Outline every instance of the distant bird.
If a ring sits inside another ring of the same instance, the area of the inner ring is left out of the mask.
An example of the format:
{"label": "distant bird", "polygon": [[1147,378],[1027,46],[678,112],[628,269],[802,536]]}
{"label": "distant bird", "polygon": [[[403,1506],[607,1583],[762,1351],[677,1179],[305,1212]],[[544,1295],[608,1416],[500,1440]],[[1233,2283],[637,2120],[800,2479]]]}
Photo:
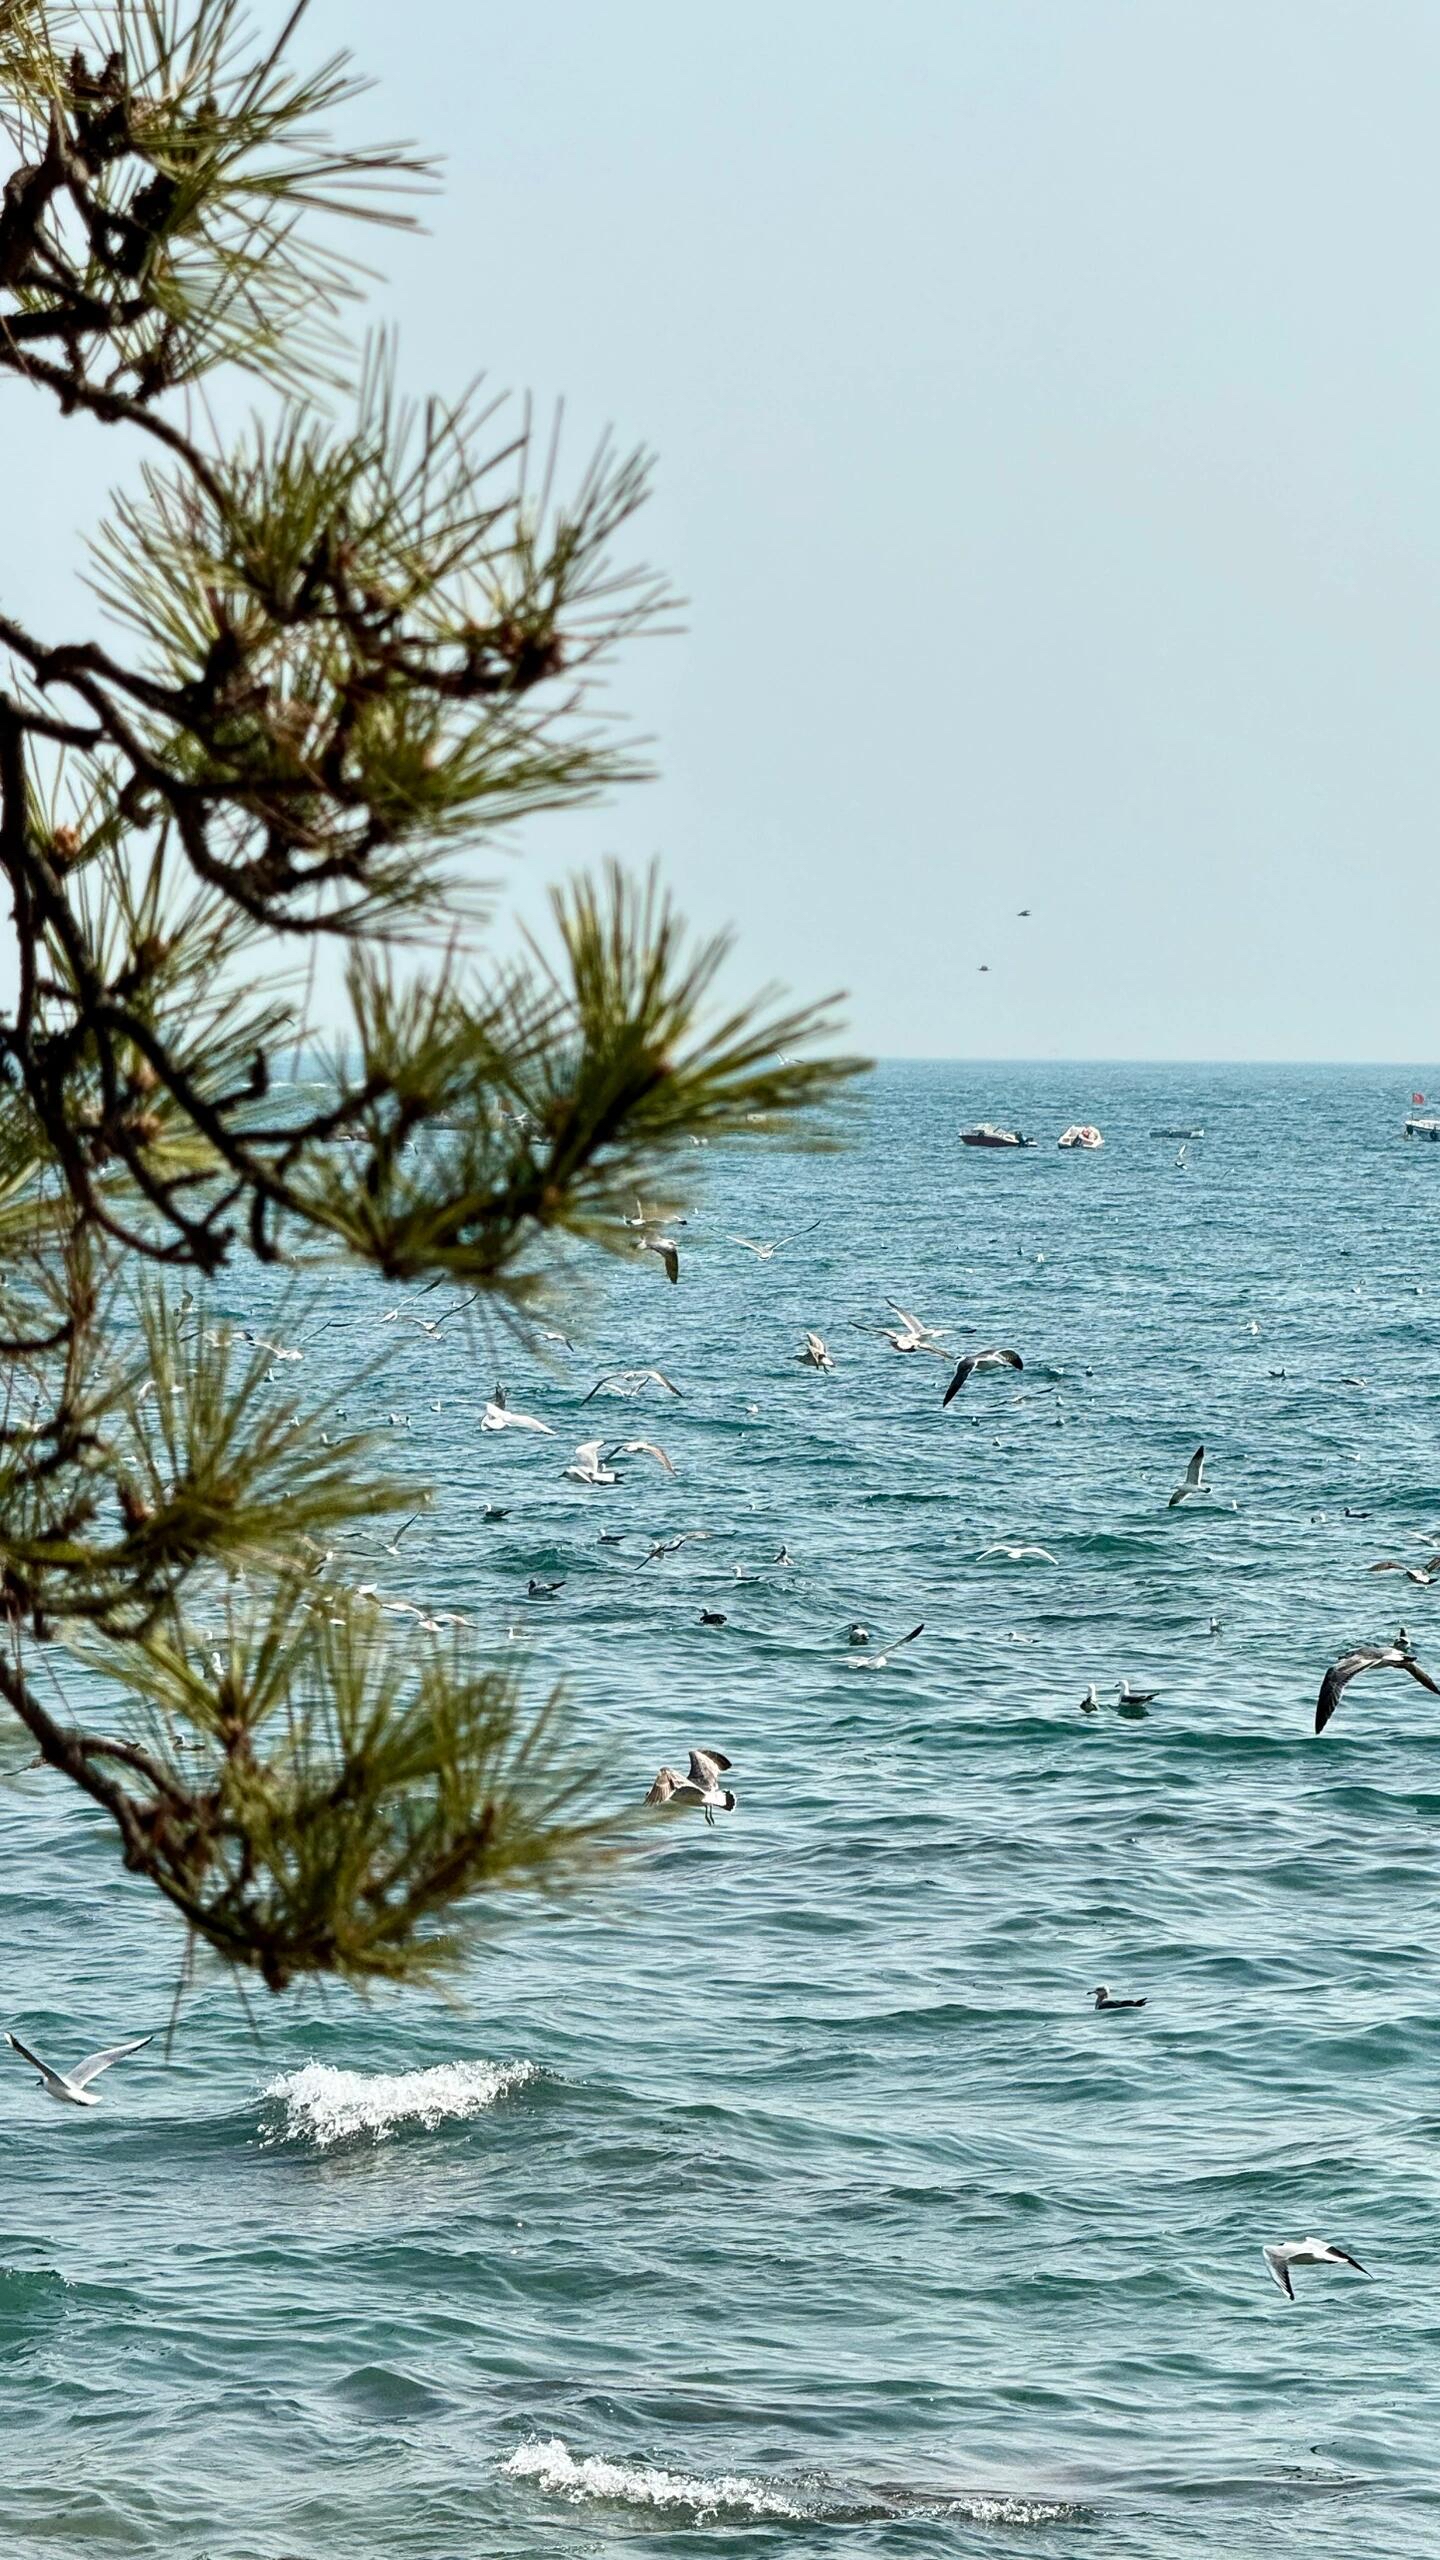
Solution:
{"label": "distant bird", "polygon": [[860,1622],[852,1622],[848,1628],[847,1641],[854,1646],[867,1646],[870,1640],[869,1630]]}
{"label": "distant bird", "polygon": [[526,1597],[531,1599],[553,1597],[563,1588],[566,1577],[550,1580],[545,1580],[532,1575],[528,1581]]}
{"label": "distant bird", "polygon": [[702,1809],[707,1825],[713,1827],[716,1810],[732,1811],[737,1803],[734,1792],[719,1785],[719,1775],[733,1764],[722,1752],[691,1749],[687,1775],[683,1779],[671,1768],[662,1765],[644,1800],[645,1805],[675,1811]]}
{"label": "distant bird", "polygon": [[819,1221],[813,1221],[804,1228],[770,1242],[758,1242],[744,1237],[732,1235],[728,1241],[750,1252],[760,1261],[769,1261],[781,1250],[804,1235],[813,1232]]}
{"label": "distant bird", "polygon": [[599,1438],[577,1445],[573,1462],[563,1470],[565,1476],[587,1485],[613,1485],[621,1480],[616,1470],[601,1462],[601,1443]]}
{"label": "distant bird", "polygon": [[1187,1145],[1181,1144],[1174,1163],[1178,1169],[1186,1169],[1187,1159]]}
{"label": "distant bird", "polygon": [[727,1614],[718,1610],[702,1609],[699,1615],[699,1622],[704,1625],[718,1627],[726,1625],[728,1621]]}
{"label": "distant bird", "polygon": [[483,1522],[494,1523],[506,1519],[509,1515],[508,1507],[486,1502],[483,1508],[481,1516]]}
{"label": "distant bird", "polygon": [[788,1550],[788,1546],[782,1543],[781,1548],[776,1553],[772,1560],[776,1565],[786,1568],[793,1568],[794,1560]]}
{"label": "distant bird", "polygon": [[412,1515],[397,1533],[395,1539],[385,1546],[384,1553],[398,1557],[401,1541],[422,1515]]}
{"label": "distant bird", "polygon": [[497,1384],[493,1398],[486,1403],[481,1422],[481,1430],[488,1432],[496,1432],[510,1428],[516,1428],[555,1437],[554,1426],[538,1418],[516,1411],[509,1407],[504,1388]]}
{"label": "distant bird", "polygon": [[662,1561],[669,1555],[681,1549],[686,1543],[708,1540],[712,1533],[702,1530],[679,1534],[672,1538],[653,1542],[637,1570],[654,1561]]}
{"label": "distant bird", "polygon": [[581,1401],[586,1403],[603,1392],[627,1397],[639,1395],[647,1384],[656,1384],[677,1398],[683,1398],[683,1392],[657,1366],[607,1373],[601,1377]]}
{"label": "distant bird", "polygon": [[1324,1676],[1317,1701],[1314,1730],[1317,1735],[1323,1731],[1337,1709],[1344,1689],[1356,1677],[1372,1669],[1395,1668],[1404,1670],[1430,1693],[1440,1696],[1440,1687],[1413,1657],[1404,1629],[1391,1646],[1358,1648],[1340,1657]]}
{"label": "distant bird", "polygon": [[1101,1702],[1096,1684],[1091,1681],[1081,1702],[1081,1711],[1090,1714],[1099,1712]]}
{"label": "distant bird", "polygon": [[1092,1995],[1096,2010],[1138,2010],[1147,2005],[1147,1997],[1115,1997],[1107,1985],[1102,1984],[1095,1989]]}
{"label": "distant bird", "polygon": [[978,974],[989,974],[989,964],[978,964]]}
{"label": "distant bird", "polygon": [[823,1339],[816,1333],[807,1329],[804,1335],[804,1343],[801,1352],[797,1355],[802,1365],[807,1365],[819,1371],[832,1371],[835,1365],[833,1357]]}
{"label": "distant bird", "polygon": [[1266,2244],[1262,2253],[1273,2280],[1292,2302],[1295,2294],[1290,2271],[1294,2266],[1320,2264],[1345,2264],[1364,2274],[1369,2272],[1351,2254],[1311,2237],[1295,2243]]}
{"label": "distant bird", "polygon": [[1366,1569],[1373,1573],[1401,1571],[1413,1582],[1422,1586],[1427,1586],[1440,1575],[1440,1553],[1429,1556],[1423,1563],[1410,1564],[1401,1559],[1386,1559],[1375,1562]]}
{"label": "distant bird", "polygon": [[1059,1561],[1051,1552],[1038,1545],[998,1542],[979,1552],[977,1561],[999,1556],[1012,1561],[1034,1559],[1054,1564]]}
{"label": "distant bird", "polygon": [[1017,917],[1022,920],[1030,917],[1031,912],[1028,908],[1017,911]]}
{"label": "distant bird", "polygon": [[990,1348],[979,1352],[966,1355],[960,1360],[942,1399],[943,1410],[963,1388],[973,1373],[986,1374],[1007,1367],[1022,1372],[1024,1363],[1021,1356],[1011,1349]]}
{"label": "distant bird", "polygon": [[1204,1480],[1205,1449],[1203,1443],[1195,1452],[1188,1465],[1184,1479],[1170,1497],[1167,1507],[1175,1507],[1194,1497],[1209,1495],[1213,1488]]}
{"label": "distant bird", "polygon": [[638,1250],[652,1252],[660,1258],[668,1280],[672,1283],[678,1283],[679,1273],[679,1250],[673,1239],[667,1236],[653,1237],[644,1234],[638,1241]]}
{"label": "distant bird", "polygon": [[1160,1693],[1156,1691],[1143,1692],[1132,1688],[1128,1680],[1122,1679],[1117,1685],[1117,1696],[1121,1708],[1142,1708],[1155,1701]]}
{"label": "distant bird", "polygon": [[886,1642],[879,1652],[859,1652],[846,1658],[847,1667],[878,1670],[888,1666],[894,1653],[915,1640],[924,1630],[924,1622],[920,1622],[906,1633]]}
{"label": "distant bird", "polygon": [[620,1455],[644,1455],[652,1458],[667,1472],[673,1476],[676,1472],[674,1463],[660,1445],[642,1439],[635,1439],[613,1446],[607,1453],[610,1458]]}
{"label": "distant bird", "polygon": [[117,2062],[143,2048],[153,2039],[147,2035],[89,2055],[68,2074],[52,2069],[11,2032],[6,2031],[6,2042],[39,2073],[39,2086],[51,2100],[87,2107],[99,2104],[99,2099],[89,2084]]}
{"label": "distant bird", "polygon": [[624,1542],[627,1533],[620,1531],[609,1531],[603,1530],[598,1533],[597,1543],[612,1545],[618,1545]]}

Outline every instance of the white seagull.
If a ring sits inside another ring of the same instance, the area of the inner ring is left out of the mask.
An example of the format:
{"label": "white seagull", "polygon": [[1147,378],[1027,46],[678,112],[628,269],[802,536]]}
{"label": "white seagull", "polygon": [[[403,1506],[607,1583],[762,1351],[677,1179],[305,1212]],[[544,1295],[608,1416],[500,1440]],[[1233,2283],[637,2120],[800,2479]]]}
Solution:
{"label": "white seagull", "polygon": [[847,1667],[865,1670],[879,1670],[888,1666],[894,1653],[912,1642],[923,1632],[925,1622],[920,1622],[907,1632],[892,1640],[888,1640],[878,1653],[860,1652],[846,1657]]}
{"label": "white seagull", "polygon": [[52,2069],[11,2032],[6,2031],[6,2042],[40,2073],[39,2083],[45,2094],[53,2100],[86,2107],[100,2104],[99,2097],[90,2089],[90,2083],[117,2062],[147,2045],[153,2038],[147,2035],[90,2055],[67,2074]]}
{"label": "white seagull", "polygon": [[1318,2264],[1345,2264],[1364,2274],[1369,2273],[1353,2255],[1315,2238],[1309,2237],[1299,2242],[1264,2245],[1262,2253],[1273,2280],[1291,2302],[1296,2298],[1290,2272],[1294,2266]]}
{"label": "white seagull", "polygon": [[555,1437],[555,1428],[544,1420],[510,1409],[503,1387],[497,1384],[493,1398],[486,1403],[482,1417],[481,1430],[488,1432],[496,1432],[510,1428],[518,1428]]}
{"label": "white seagull", "polygon": [[1208,1496],[1213,1490],[1204,1478],[1205,1449],[1203,1444],[1197,1448],[1188,1465],[1184,1479],[1170,1497],[1167,1507],[1176,1507],[1196,1496]]}
{"label": "white seagull", "polygon": [[1127,1679],[1122,1679],[1117,1685],[1117,1698],[1121,1708],[1141,1708],[1154,1701],[1161,1694],[1156,1691],[1143,1691],[1133,1688]]}
{"label": "white seagull", "polygon": [[960,1360],[942,1399],[942,1408],[948,1406],[956,1394],[961,1391],[972,1374],[986,1374],[1007,1367],[1021,1372],[1024,1364],[1021,1356],[1012,1349],[989,1348],[979,1352],[967,1355]]}
{"label": "white seagull", "polygon": [[887,1299],[885,1303],[901,1320],[899,1327],[866,1327],[890,1342],[894,1349],[901,1352],[928,1352],[943,1358],[951,1357],[942,1347],[950,1328],[933,1328],[892,1300]]}
{"label": "white seagull", "polygon": [[637,1395],[649,1384],[658,1385],[677,1398],[683,1398],[683,1392],[657,1366],[607,1373],[601,1377],[581,1401],[588,1402],[601,1393],[630,1397]]}
{"label": "white seagull", "polygon": [[1059,1561],[1051,1552],[1038,1545],[1030,1544],[1014,1544],[1002,1541],[994,1544],[979,1552],[977,1561],[999,1556],[1011,1561],[1035,1559],[1054,1564]]}
{"label": "white seagull", "polygon": [[805,1228],[770,1242],[758,1242],[744,1237],[731,1235],[728,1240],[733,1244],[752,1253],[758,1261],[766,1262],[774,1258],[777,1252],[812,1231],[821,1222],[815,1221]]}
{"label": "white seagull", "polygon": [[667,1236],[642,1235],[638,1240],[637,1249],[642,1252],[654,1252],[661,1260],[668,1280],[672,1283],[678,1283],[679,1273],[679,1252],[675,1241]]}
{"label": "white seagull", "polygon": [[720,1773],[731,1768],[732,1762],[720,1751],[690,1750],[687,1776],[683,1778],[666,1765],[661,1767],[644,1800],[645,1806],[680,1811],[701,1808],[708,1826],[713,1827],[715,1810],[734,1810],[737,1800],[733,1791],[719,1785]]}
{"label": "white seagull", "polygon": [[677,1471],[672,1460],[660,1445],[640,1438],[613,1445],[606,1454],[612,1459],[619,1455],[643,1455],[651,1457],[669,1474],[675,1475]]}
{"label": "white seagull", "polygon": [[798,1356],[801,1364],[809,1366],[819,1371],[832,1371],[835,1365],[833,1357],[823,1339],[813,1331],[806,1328],[803,1347]]}
{"label": "white seagull", "polygon": [[565,1477],[589,1485],[613,1485],[621,1480],[617,1471],[601,1462],[601,1441],[597,1438],[578,1445],[573,1460],[563,1471]]}

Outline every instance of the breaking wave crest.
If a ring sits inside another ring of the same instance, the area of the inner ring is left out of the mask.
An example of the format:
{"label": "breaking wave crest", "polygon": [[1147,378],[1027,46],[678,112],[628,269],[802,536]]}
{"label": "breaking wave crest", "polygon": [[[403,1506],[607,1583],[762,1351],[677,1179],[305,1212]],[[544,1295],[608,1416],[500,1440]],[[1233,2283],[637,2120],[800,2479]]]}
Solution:
{"label": "breaking wave crest", "polygon": [[762,2480],[734,2474],[705,2479],[657,2467],[620,2464],[598,2455],[577,2459],[560,2438],[526,2440],[500,2466],[508,2475],[532,2480],[541,2490],[576,2503],[602,2501],[644,2508],[684,2510],[696,2515],[743,2514],[802,2520],[808,2512],[792,2494]]}
{"label": "breaking wave crest", "polygon": [[401,2128],[413,2126],[431,2130],[445,2122],[466,2120],[487,2111],[504,2096],[536,2079],[539,2067],[527,2061],[499,2064],[477,2060],[449,2062],[401,2074],[368,2074],[313,2062],[275,2079],[262,2094],[282,2110],[261,2136],[267,2145],[283,2141],[305,2141],[321,2150],[364,2137],[383,2142]]}
{"label": "breaking wave crest", "polygon": [[615,2462],[601,2455],[576,2458],[562,2439],[532,2437],[523,2442],[501,2465],[502,2472],[576,2505],[592,2502],[685,2513],[695,2517],[740,2516],[852,2523],[907,2514],[925,2514],[983,2524],[1022,2526],[1072,2521],[1085,2511],[1070,2503],[995,2492],[954,2493],[881,2489],[849,2495],[834,2481],[813,2478],[802,2496],[801,2484],[733,2474],[701,2477],[656,2466]]}

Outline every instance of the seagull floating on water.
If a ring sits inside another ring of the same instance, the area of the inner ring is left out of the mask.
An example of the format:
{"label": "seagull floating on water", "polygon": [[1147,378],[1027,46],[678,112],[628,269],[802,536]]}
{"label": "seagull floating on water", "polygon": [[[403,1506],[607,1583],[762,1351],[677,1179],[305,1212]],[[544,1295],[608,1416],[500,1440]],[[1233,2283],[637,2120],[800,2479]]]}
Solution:
{"label": "seagull floating on water", "polygon": [[702,1609],[699,1614],[699,1621],[702,1625],[718,1627],[726,1625],[728,1621],[727,1614],[718,1610]]}
{"label": "seagull floating on water", "polygon": [[618,1472],[601,1461],[601,1443],[599,1438],[577,1445],[573,1462],[563,1470],[565,1476],[587,1485],[613,1485],[621,1480]]}
{"label": "seagull floating on water", "polygon": [[1345,2264],[1364,2274],[1369,2273],[1353,2255],[1317,2239],[1311,2237],[1295,2243],[1265,2244],[1262,2253],[1273,2280],[1291,2302],[1296,2298],[1290,2272],[1294,2266],[1318,2264]]}
{"label": "seagull floating on water", "polygon": [[1096,2010],[1140,2010],[1147,2004],[1147,1997],[1116,1997],[1107,1985],[1102,1984],[1095,1989],[1092,1995]]}
{"label": "seagull floating on water", "polygon": [[1023,1370],[1023,1359],[1014,1349],[990,1348],[963,1357],[959,1362],[942,1399],[942,1410],[963,1388],[972,1374],[987,1374],[1008,1366],[1018,1372]]}
{"label": "seagull floating on water", "polygon": [[564,1586],[566,1576],[549,1581],[531,1575],[527,1585],[527,1598],[549,1598],[557,1595]]}
{"label": "seagull floating on water", "polygon": [[1317,1735],[1322,1732],[1335,1713],[1344,1690],[1353,1679],[1372,1669],[1393,1668],[1404,1670],[1430,1693],[1440,1696],[1440,1686],[1414,1659],[1406,1632],[1402,1627],[1395,1643],[1389,1646],[1357,1648],[1340,1657],[1325,1674],[1317,1701],[1314,1730]]}
{"label": "seagull floating on water", "polygon": [[645,1805],[675,1811],[702,1809],[707,1825],[713,1827],[716,1810],[734,1811],[737,1800],[734,1792],[719,1785],[720,1773],[730,1769],[732,1762],[721,1752],[691,1749],[687,1775],[683,1778],[667,1766],[661,1767],[644,1800]]}
{"label": "seagull floating on water", "polygon": [[88,2107],[100,2104],[99,2097],[91,2090],[90,2083],[117,2062],[141,2049],[154,2039],[147,2035],[92,2054],[67,2073],[54,2070],[10,2031],[6,2031],[6,2040],[10,2047],[35,2068],[39,2075],[39,2085],[51,2100]]}
{"label": "seagull floating on water", "polygon": [[1117,1685],[1117,1698],[1121,1708],[1142,1708],[1155,1701],[1160,1693],[1156,1691],[1142,1691],[1132,1688],[1128,1680],[1122,1679]]}

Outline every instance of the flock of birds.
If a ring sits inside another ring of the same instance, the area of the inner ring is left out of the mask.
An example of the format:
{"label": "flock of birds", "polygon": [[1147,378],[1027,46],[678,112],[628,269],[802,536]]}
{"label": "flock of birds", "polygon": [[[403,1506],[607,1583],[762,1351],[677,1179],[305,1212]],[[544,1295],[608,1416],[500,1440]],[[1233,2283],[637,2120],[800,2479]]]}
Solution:
{"label": "flock of birds", "polygon": [[[946,1410],[974,1379],[1025,1369],[1019,1350],[994,1344],[954,1357],[945,1328],[933,1327],[894,1300],[885,1300],[894,1323],[862,1326],[901,1355],[934,1356],[953,1368],[940,1400]],[[691,1747],[685,1772],[662,1765],[643,1799],[644,1807],[670,1815],[699,1811],[707,1825],[737,1809],[737,1794],[723,1782],[733,1763],[720,1748]],[[1325,1669],[1316,1705],[1314,1731],[1324,1733],[1351,1682],[1368,1672],[1396,1669],[1439,1697],[1440,1686],[1419,1662],[1403,1625],[1392,1644],[1354,1647]],[[54,2102],[90,2108],[99,2102],[93,2083],[116,2063],[143,2049],[154,2039],[143,2035],[90,2055],[66,2072],[50,2066],[8,2030],[5,2042],[38,2073],[37,2086]],[[643,1459],[672,1479],[678,1470],[663,1444],[640,1436],[612,1440],[600,1433],[579,1443],[562,1476],[589,1489],[613,1487],[623,1479],[615,1460]],[[1293,2302],[1292,2270],[1302,2266],[1343,2265],[1367,2274],[1359,2259],[1326,2241],[1311,2238],[1265,2245],[1264,2260],[1276,2285]],[[606,1371],[586,1392],[582,1405],[604,1395],[635,1399],[652,1388],[680,1400],[685,1391],[657,1364]],[[924,1633],[923,1621],[877,1644],[863,1622],[849,1623],[846,1666],[880,1671]],[[558,1437],[554,1423],[513,1407],[499,1382],[480,1414],[481,1432]],[[655,1254],[672,1285],[680,1278],[680,1248],[673,1234],[662,1232],[638,1200],[625,1225],[636,1230],[636,1251]],[[357,1585],[357,1595],[392,1614],[408,1614],[428,1633],[470,1623],[457,1612],[426,1613],[417,1602],[384,1598],[375,1583]],[[1167,1503],[1170,1509],[1211,1497],[1204,1444],[1195,1450]],[[1000,1540],[980,1551],[980,1557],[1056,1564],[1054,1552],[1037,1544]],[[813,1224],[772,1240],[733,1236],[731,1243],[764,1264],[814,1229]],[[1120,1716],[1143,1716],[1162,1693],[1121,1679],[1112,1692]],[[238,1337],[272,1363],[270,1378],[303,1353],[242,1326]],[[1440,1578],[1440,1542],[1422,1565],[1391,1557],[1372,1565],[1372,1572],[1402,1571],[1419,1585]],[[834,1370],[835,1357],[820,1333],[806,1327],[797,1356],[800,1365],[823,1374]],[[1102,1983],[1091,1994],[1096,2012],[1136,2014],[1147,2007],[1146,1995],[1118,1994]],[[657,1563],[711,1532],[696,1529],[649,1542],[636,1570]],[[418,1332],[434,1342],[474,1296],[428,1318],[409,1317]],[[554,1600],[565,1587],[566,1577],[530,1576],[527,1600]],[[1092,1681],[1079,1704],[1084,1714],[1101,1712],[1102,1694]],[[729,1624],[728,1612],[705,1606],[699,1623],[716,1630]],[[392,1557],[422,1515],[408,1519],[384,1549]],[[508,1507],[488,1502],[480,1514],[487,1523],[505,1520]],[[772,1561],[783,1569],[795,1562],[783,1543]],[[601,1544],[620,1545],[626,1532],[600,1531]],[[543,1328],[544,1337],[573,1349],[566,1336]],[[216,1342],[232,1338],[227,1328],[206,1337]],[[391,1414],[391,1424],[407,1424],[409,1416]],[[140,1400],[158,1383],[147,1379]],[[400,1309],[383,1320],[399,1322]]]}

